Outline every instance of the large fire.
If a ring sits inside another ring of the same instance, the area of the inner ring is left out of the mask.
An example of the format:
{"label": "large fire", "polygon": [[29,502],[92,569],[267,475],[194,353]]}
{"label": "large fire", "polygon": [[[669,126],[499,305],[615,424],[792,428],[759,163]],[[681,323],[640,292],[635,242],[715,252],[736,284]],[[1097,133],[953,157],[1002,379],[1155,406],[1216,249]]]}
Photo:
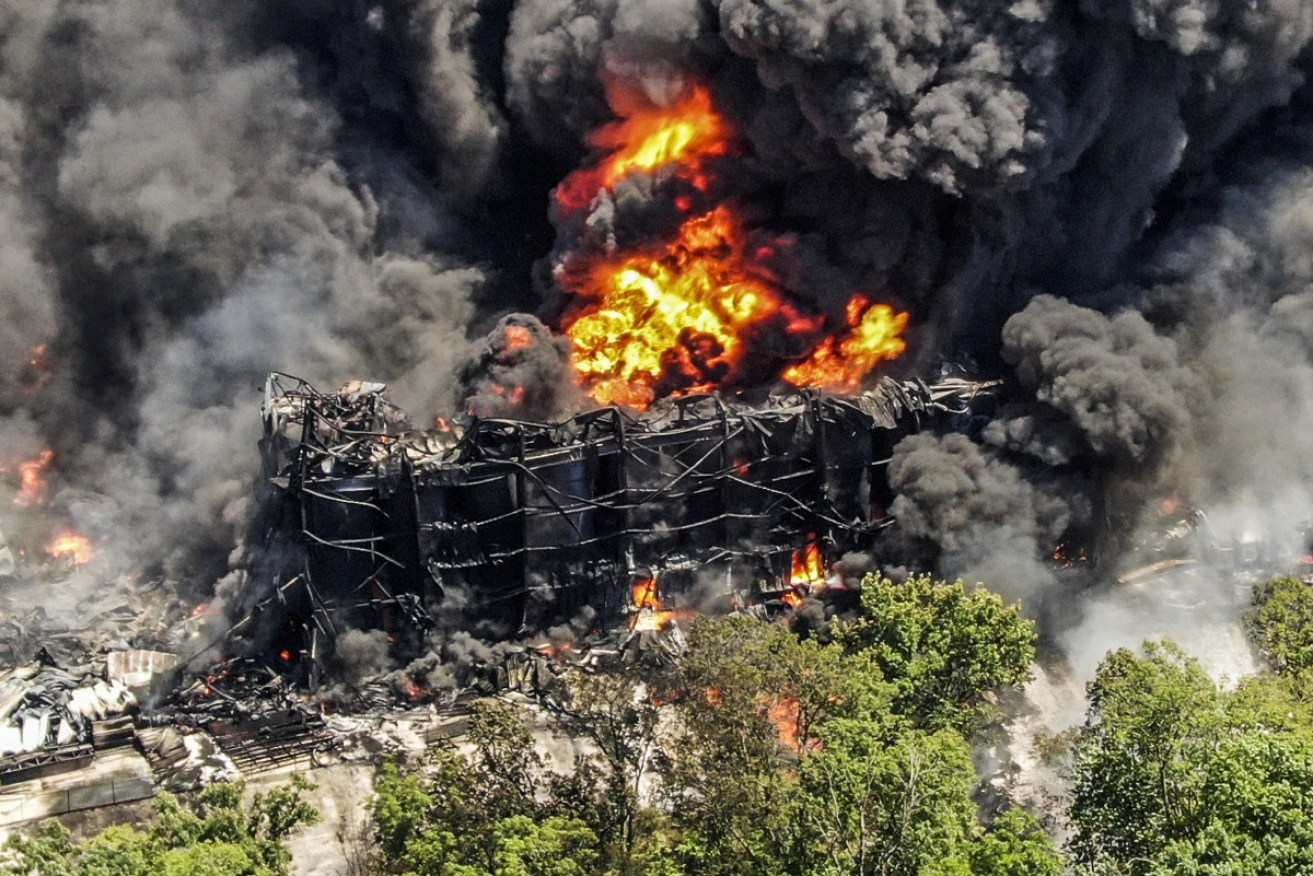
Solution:
{"label": "large fire", "polygon": [[705,189],[707,184],[704,168],[709,159],[728,153],[732,147],[733,133],[728,123],[715,111],[709,90],[694,84],[673,106],[645,108],[600,129],[590,137],[590,144],[607,153],[606,161],[571,173],[555,192],[556,200],[567,209],[587,209],[601,189],[612,187],[633,171],[652,171],[674,164],[698,189]]}
{"label": "large fire", "polygon": [[880,361],[897,357],[907,348],[902,334],[910,316],[884,304],[872,304],[863,296],[854,294],[847,306],[847,333],[840,337],[829,336],[815,349],[807,360],[783,371],[783,378],[795,386],[821,386],[838,391],[852,392],[860,388],[861,381]]}
{"label": "large fire", "polygon": [[790,589],[782,597],[784,602],[794,607],[802,604],[804,596],[825,585],[826,581],[824,562],[819,542],[813,534],[805,547],[793,551],[792,556],[789,585]]}
{"label": "large fire", "polygon": [[[727,200],[709,207],[699,206],[711,188],[713,160],[739,151],[733,126],[717,113],[707,89],[694,85],[669,106],[647,105],[599,132],[591,142],[606,152],[600,162],[570,174],[555,191],[559,206],[568,213],[586,210],[598,195],[631,174],[660,172],[676,183],[675,209],[683,217],[671,233],[627,249],[576,253],[558,267],[557,282],[577,298],[563,322],[572,342],[572,361],[590,395],[601,403],[622,403],[644,410],[654,399],[779,376],[795,386],[854,391],[879,362],[902,354],[908,316],[861,294],[850,297],[842,323],[794,304],[779,278],[765,263],[788,243],[754,235],[741,207]],[[779,339],[765,357],[757,340],[766,335]]]}

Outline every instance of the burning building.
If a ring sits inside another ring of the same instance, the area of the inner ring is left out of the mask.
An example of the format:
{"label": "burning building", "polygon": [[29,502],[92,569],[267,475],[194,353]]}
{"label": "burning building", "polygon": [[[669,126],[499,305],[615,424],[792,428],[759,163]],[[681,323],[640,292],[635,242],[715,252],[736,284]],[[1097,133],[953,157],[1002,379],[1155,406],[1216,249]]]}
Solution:
{"label": "burning building", "polygon": [[[612,102],[624,111],[590,136],[594,157],[555,187],[552,209],[559,245],[552,258],[553,303],[539,316],[505,316],[462,370],[466,422],[413,431],[376,384],[352,383],[331,394],[276,374],[266,386],[264,454],[269,497],[253,556],[272,565],[252,578],[263,602],[242,601],[236,634],[255,634],[264,647],[300,655],[311,682],[342,630],[384,630],[395,654],[415,656],[432,611],[459,605],[460,626],[497,638],[543,629],[589,611],[604,624],[637,610],[636,626],[657,628],[675,607],[719,601],[726,605],[800,596],[827,579],[822,557],[871,550],[875,534],[892,522],[887,464],[899,438],[968,415],[982,387],[961,377],[926,383],[875,377],[875,369],[906,351],[909,314],[867,292],[821,296],[800,294],[807,284],[787,275],[797,241],[760,229],[725,171],[748,152],[742,136],[697,77],[681,77],[661,102],[618,75],[607,79]],[[649,191],[635,200],[625,194],[635,186]]]}
{"label": "burning building", "polygon": [[810,391],[774,396],[756,405],[709,393],[669,399],[642,412],[615,406],[593,409],[554,424],[507,418],[480,418],[427,431],[412,431],[378,384],[353,383],[327,394],[297,380],[274,374],[267,383],[263,451],[267,500],[256,551],[262,599],[234,627],[235,635],[260,635],[264,647],[300,655],[312,682],[341,632],[350,629],[383,629],[401,654],[414,651],[442,604],[458,606],[464,626],[502,637],[546,629],[589,608],[602,624],[615,624],[626,613],[799,598],[828,583],[823,558],[870,548],[875,535],[892,522],[887,467],[895,443],[913,431],[966,427],[994,385],[950,377],[933,384],[885,379],[866,392],[846,397]]}
{"label": "burning building", "polygon": [[[0,4],[0,335],[0,583],[43,565],[80,572],[57,586],[3,591],[12,647],[27,649],[37,610],[78,618],[97,604],[109,576],[166,582],[203,625],[221,609],[282,668],[351,626],[406,648],[435,611],[466,615],[472,631],[507,635],[588,606],[656,612],[706,594],[788,594],[795,551],[802,581],[817,582],[844,552],[900,530],[917,542],[895,562],[996,584],[1011,599],[1068,601],[1049,566],[1084,563],[1062,534],[1073,525],[1136,532],[1163,495],[1205,510],[1217,532],[1274,533],[1300,547],[1313,507],[1313,273],[1307,204],[1313,196],[1313,7],[1303,2],[784,3],[773,0],[412,0],[396,3],[86,1]],[[931,377],[939,360],[978,362],[981,376],[1008,380],[1007,398],[970,437],[933,435],[971,393],[940,397]],[[252,393],[272,370],[290,370],[325,388],[367,374],[417,417],[447,416],[453,431],[407,428],[376,387],[322,393],[282,378],[267,398],[264,496],[252,492],[250,447],[261,438]]]}

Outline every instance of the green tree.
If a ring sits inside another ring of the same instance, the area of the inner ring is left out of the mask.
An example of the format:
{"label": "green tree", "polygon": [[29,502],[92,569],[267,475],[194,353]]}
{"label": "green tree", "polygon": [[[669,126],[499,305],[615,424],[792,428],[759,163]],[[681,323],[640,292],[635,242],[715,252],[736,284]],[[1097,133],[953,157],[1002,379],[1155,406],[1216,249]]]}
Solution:
{"label": "green tree", "polygon": [[[658,710],[646,693],[646,684],[634,666],[616,660],[588,671],[577,670],[566,673],[548,690],[542,702],[562,732],[573,738],[587,739],[595,746],[599,756],[578,763],[573,775],[555,781],[552,795],[561,802],[564,813],[584,820],[611,847],[607,854],[623,871],[637,851],[645,829],[639,803],[642,783],[652,773],[660,754],[656,737]],[[588,790],[601,784],[601,798]],[[591,805],[604,800],[605,806]]]}
{"label": "green tree", "polygon": [[[680,841],[674,856],[685,872],[717,876],[877,874],[924,874],[953,860],[961,865],[942,873],[1007,872],[984,869],[990,850],[1013,849],[1015,861],[1030,855],[1061,868],[1061,858],[1041,830],[1006,835],[1007,820],[996,833],[981,830],[970,794],[976,782],[966,741],[951,725],[927,730],[893,708],[900,690],[885,681],[873,651],[799,640],[783,628],[741,618],[699,619],[688,636],[688,650],[659,693],[675,706],[673,752],[666,778]],[[1038,866],[1017,872],[1048,876],[1056,870]]]}
{"label": "green tree", "polygon": [[916,574],[904,582],[895,582],[882,575],[867,575],[862,584],[860,618],[836,625],[835,638],[849,653],[870,655],[885,680],[895,686],[893,709],[926,728],[952,727],[967,733],[977,730],[987,713],[982,697],[988,690],[1025,683],[1034,654],[1033,623],[1021,617],[1017,606],[1005,606],[1000,597],[980,587],[969,589],[961,580],[951,584]]}
{"label": "green tree", "polygon": [[1296,835],[1281,837],[1269,834],[1259,838],[1237,832],[1217,822],[1205,826],[1195,837],[1169,844],[1146,869],[1147,876],[1179,876],[1184,873],[1193,876],[1284,876],[1313,873],[1313,832],[1305,828]]}
{"label": "green tree", "polygon": [[802,828],[804,798],[797,763],[821,747],[820,729],[836,719],[862,720],[865,729],[883,740],[891,737],[899,720],[889,712],[890,691],[869,657],[845,655],[839,647],[801,640],[782,627],[746,617],[699,618],[689,633],[687,651],[664,680],[657,695],[670,703],[675,712],[669,765],[664,777],[675,821],[683,836],[678,855],[686,871],[709,874],[803,873],[815,844]]}
{"label": "green tree", "polygon": [[[602,772],[585,763],[567,777],[550,772],[536,753],[522,714],[504,703],[482,703],[475,707],[468,736],[472,749],[467,756],[448,749],[435,749],[420,770],[404,770],[394,763],[385,764],[376,779],[375,794],[370,803],[383,870],[394,873],[439,874],[443,876],[540,876],[579,876],[600,871],[614,844],[601,841],[592,824],[572,814],[580,811],[592,817],[605,809],[606,784]],[[612,811],[597,817],[604,825],[617,823]]]}
{"label": "green tree", "polygon": [[1251,635],[1273,669],[1279,673],[1294,674],[1313,668],[1313,587],[1294,577],[1281,577],[1256,585],[1254,593],[1255,608],[1246,618]]}
{"label": "green tree", "polygon": [[955,856],[929,865],[923,872],[923,876],[1059,876],[1064,872],[1065,861],[1035,816],[1019,808],[1011,808],[1004,812],[985,831],[978,830],[975,837]]}
{"label": "green tree", "polygon": [[493,876],[586,876],[591,873],[598,856],[597,850],[598,838],[581,820],[553,817],[537,822],[523,815],[500,821],[495,830],[497,850],[494,860]]}
{"label": "green tree", "polygon": [[[976,781],[966,742],[951,720],[932,727],[894,707],[909,688],[885,681],[876,649],[802,640],[782,626],[738,616],[698,619],[688,632],[686,653],[659,671],[610,662],[563,674],[542,702],[558,731],[589,744],[566,775],[556,775],[535,755],[523,716],[507,705],[481,705],[472,717],[469,752],[439,751],[418,772],[387,765],[380,773],[371,805],[385,872],[466,876],[803,876],[953,874],[1052,876],[1056,853],[1041,830],[1018,814],[982,829],[970,794]],[[643,790],[659,793],[656,806],[645,805]]]}
{"label": "green tree", "polygon": [[1220,742],[1226,728],[1218,690],[1199,664],[1171,643],[1147,643],[1143,659],[1125,649],[1109,653],[1089,688],[1090,704],[1086,725],[1076,745],[1076,773],[1071,816],[1078,829],[1073,848],[1081,861],[1091,862],[1105,856],[1121,863],[1150,859],[1172,841],[1191,835],[1195,827],[1206,770],[1205,759]]}
{"label": "green tree", "polygon": [[[405,860],[412,846],[419,843],[429,824],[435,801],[421,775],[416,772],[403,772],[395,761],[384,764],[375,780],[375,793],[369,804],[375,831],[375,838],[385,858],[394,865],[394,869],[404,869],[406,864],[415,863]],[[449,785],[455,793],[460,794],[462,787],[459,782]],[[432,786],[445,791],[447,783],[434,782]]]}
{"label": "green tree", "polygon": [[961,850],[975,825],[975,806],[969,796],[976,779],[965,742],[951,729],[936,732],[908,731],[889,741],[872,732],[867,721],[839,720],[828,723],[821,733],[822,748],[801,762],[802,824],[811,841],[820,846],[826,871],[864,876],[913,876],[938,861]]}
{"label": "green tree", "polygon": [[1194,660],[1169,643],[1146,644],[1143,658],[1123,649],[1107,656],[1090,687],[1090,712],[1076,747],[1076,780],[1070,816],[1077,831],[1072,845],[1079,861],[1133,874],[1164,873],[1253,874],[1306,872],[1308,840],[1313,834],[1313,739],[1308,716],[1283,677],[1252,679],[1234,692],[1221,692]]}
{"label": "green tree", "polygon": [[73,843],[68,832],[57,824],[47,825],[31,837],[12,836],[5,846],[11,856],[0,864],[0,872],[49,876],[148,876],[194,874],[205,876],[283,876],[291,859],[282,841],[298,826],[316,823],[319,814],[301,796],[312,786],[298,777],[290,785],[252,795],[247,803],[244,783],[213,783],[187,803],[165,792],[155,800],[156,820],[147,830],[124,826],[111,827],[81,843]]}

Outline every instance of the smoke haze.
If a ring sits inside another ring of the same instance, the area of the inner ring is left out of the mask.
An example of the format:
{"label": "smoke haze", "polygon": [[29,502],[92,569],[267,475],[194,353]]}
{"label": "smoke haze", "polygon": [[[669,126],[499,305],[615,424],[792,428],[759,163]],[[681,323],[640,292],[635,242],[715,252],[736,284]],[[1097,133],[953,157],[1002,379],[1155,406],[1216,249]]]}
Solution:
{"label": "smoke haze", "polygon": [[[660,176],[634,178],[572,215],[552,206],[551,189],[590,156],[589,134],[640,100],[666,106],[693,80],[706,83],[743,143],[717,167],[722,194],[741,204],[784,291],[814,312],[839,313],[853,290],[869,290],[912,314],[911,351],[894,367],[910,373],[962,356],[1013,382],[1013,393],[976,444],[959,437],[907,439],[892,465],[904,550],[1027,599],[1055,584],[1040,560],[1067,527],[1096,521],[1096,508],[1176,497],[1205,509],[1215,529],[1298,543],[1313,506],[1313,137],[1313,7],[1303,0],[911,0],[899,4],[809,0],[410,0],[394,3],[0,0],[0,442],[7,470],[49,448],[56,453],[41,519],[86,531],[120,567],[163,572],[203,595],[226,573],[252,513],[260,383],[268,370],[290,371],[326,388],[354,377],[389,382],[393,399],[421,422],[454,413],[555,415],[578,405],[555,322],[569,302],[555,279],[572,254],[635,241],[668,224],[681,187]],[[34,524],[3,497],[0,525],[15,542]],[[531,346],[508,346],[507,326],[529,333]]]}

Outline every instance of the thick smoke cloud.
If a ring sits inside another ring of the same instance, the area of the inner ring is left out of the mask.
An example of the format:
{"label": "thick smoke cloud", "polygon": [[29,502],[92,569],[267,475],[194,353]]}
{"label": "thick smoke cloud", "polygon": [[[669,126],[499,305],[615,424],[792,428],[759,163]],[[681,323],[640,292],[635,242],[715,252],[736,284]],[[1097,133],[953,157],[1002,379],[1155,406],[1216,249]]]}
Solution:
{"label": "thick smoke cloud", "polygon": [[610,34],[610,23],[616,3],[585,0],[530,0],[516,5],[506,43],[507,102],[540,144],[570,156],[578,153],[583,133],[609,120],[600,77],[603,44]]}
{"label": "thick smoke cloud", "polygon": [[1050,130],[1063,121],[1048,112],[1061,105],[1057,65],[1067,34],[1051,23],[1052,3],[1009,4],[914,2],[903,4],[754,2],[750,0],[726,0],[718,5],[724,36],[733,50],[755,61],[760,79],[770,87],[791,89],[805,117],[852,160],[879,178],[922,177],[951,193],[1017,187],[1047,159]]}
{"label": "thick smoke cloud", "polygon": [[[499,154],[507,136],[506,119],[492,97],[490,84],[479,76],[474,50],[480,20],[478,0],[428,0],[417,5],[410,18],[411,36],[420,47],[416,75],[420,98],[418,110],[438,145],[437,169],[444,192],[469,200],[487,192],[498,184]],[[382,6],[373,15],[383,15]]]}
{"label": "thick smoke cloud", "polygon": [[[45,511],[106,543],[105,552],[132,568],[158,568],[174,578],[218,570],[249,524],[259,385],[269,369],[289,369],[330,387],[355,374],[397,382],[397,399],[422,409],[450,408],[482,271],[460,256],[424,245],[432,225],[406,226],[414,206],[359,182],[338,152],[342,118],[292,51],[252,39],[250,10],[209,11],[193,4],[97,3],[6,4],[3,78],[0,83],[0,202],[0,307],[4,314],[2,410],[7,457],[26,458],[44,446],[56,450],[56,486]],[[434,188],[426,214],[441,215],[441,202],[468,194]],[[38,343],[47,345],[49,364],[29,362]],[[483,150],[452,134],[451,149]],[[436,71],[447,56],[427,59]]]}
{"label": "thick smoke cloud", "polygon": [[327,389],[353,378],[383,381],[420,423],[437,413],[551,416],[579,407],[554,319],[564,308],[553,274],[568,252],[629,246],[674,222],[678,187],[657,176],[629,180],[572,217],[551,212],[551,188],[590,155],[589,134],[636,98],[666,104],[688,80],[702,80],[743,139],[709,196],[734,196],[782,287],[806,309],[836,313],[854,291],[870,292],[913,312],[908,373],[962,356],[1011,381],[1010,398],[980,433],[989,450],[962,438],[909,440],[892,465],[907,553],[1024,596],[1049,586],[1039,556],[1101,503],[1174,495],[1204,507],[1217,530],[1281,532],[1294,543],[1313,510],[1313,210],[1312,6],[1303,0],[911,0],[895,3],[758,0],[407,0],[398,4],[109,0],[0,0],[0,441],[10,494],[16,463],[55,450],[45,506],[20,510],[1,497],[0,524],[13,542],[69,524],[88,532],[121,567],[166,573],[198,591],[241,586],[228,561],[251,519],[259,385],[269,369],[294,372]]}
{"label": "thick smoke cloud", "polygon": [[1187,393],[1192,378],[1178,363],[1176,344],[1158,334],[1139,312],[1124,311],[1112,317],[1042,294],[1006,323],[1003,331],[1001,357],[1013,367],[1020,383],[1034,390],[1036,400],[1067,416],[1097,455],[1128,463],[1145,463],[1151,455],[1166,453],[1189,421]]}
{"label": "thick smoke cloud", "polygon": [[890,484],[898,495],[890,509],[899,521],[900,535],[933,543],[939,554],[930,561],[946,575],[985,583],[1010,597],[1024,599],[1028,605],[1052,580],[1052,572],[1040,561],[1071,522],[1071,510],[1067,503],[1028,483],[1017,469],[991,455],[965,436],[954,434],[945,436],[914,435],[898,443],[889,466]]}
{"label": "thick smoke cloud", "polygon": [[548,327],[535,317],[521,314],[504,317],[465,364],[461,373],[467,412],[477,417],[516,417],[545,420],[561,416],[570,402],[578,404],[580,400],[571,391],[572,380],[568,366],[568,348],[564,338],[554,337]]}

